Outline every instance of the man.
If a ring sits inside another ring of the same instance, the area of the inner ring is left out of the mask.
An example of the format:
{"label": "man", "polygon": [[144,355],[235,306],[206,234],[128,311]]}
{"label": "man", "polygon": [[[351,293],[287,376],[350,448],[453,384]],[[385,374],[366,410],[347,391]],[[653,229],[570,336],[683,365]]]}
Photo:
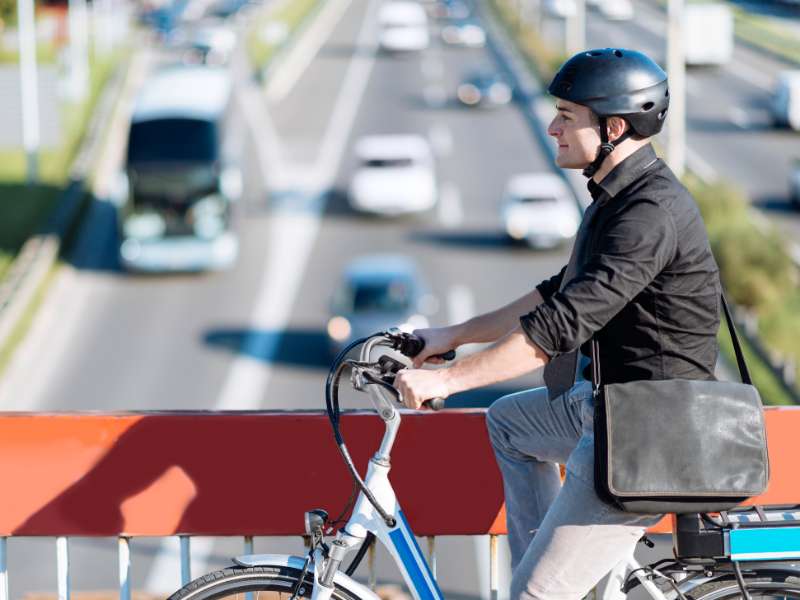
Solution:
{"label": "man", "polygon": [[[568,266],[530,293],[504,307],[454,326],[417,331],[427,344],[412,368],[401,372],[395,382],[407,406],[418,409],[424,400],[507,380],[544,366],[546,387],[522,392],[499,399],[488,410],[487,425],[504,481],[513,572],[511,599],[580,600],[618,561],[631,553],[646,528],[660,516],[623,513],[600,500],[594,491],[593,402],[590,382],[575,383],[575,357],[579,349],[586,356],[592,336],[599,342],[602,383],[671,378],[712,379],[717,353],[720,283],[702,219],[691,196],[654,152],[649,139],[661,130],[669,103],[666,73],[645,55],[625,49],[604,49],[579,53],[564,64],[548,89],[556,99],[557,113],[547,131],[558,143],[557,166],[584,170],[593,202],[585,213]],[[428,358],[466,343],[495,342],[491,347],[437,370],[418,370]],[[567,475],[562,488],[556,463],[566,464]]]}

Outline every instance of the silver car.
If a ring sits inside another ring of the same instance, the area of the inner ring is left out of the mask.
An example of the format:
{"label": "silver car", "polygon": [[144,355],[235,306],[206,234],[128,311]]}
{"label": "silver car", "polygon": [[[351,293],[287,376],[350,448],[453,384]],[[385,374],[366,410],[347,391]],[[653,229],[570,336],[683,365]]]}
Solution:
{"label": "silver car", "polygon": [[397,255],[372,255],[356,258],[347,265],[331,301],[331,316],[326,328],[331,351],[337,353],[351,341],[391,327],[396,327],[409,332],[429,325],[428,316],[436,309],[436,301],[430,294],[419,270],[411,259]]}

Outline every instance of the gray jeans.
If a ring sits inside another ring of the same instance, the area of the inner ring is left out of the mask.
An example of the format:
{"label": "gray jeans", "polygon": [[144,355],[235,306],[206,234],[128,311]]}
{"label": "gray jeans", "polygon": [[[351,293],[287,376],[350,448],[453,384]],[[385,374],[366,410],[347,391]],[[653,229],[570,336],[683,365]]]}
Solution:
{"label": "gray jeans", "polygon": [[[491,440],[503,478],[512,564],[511,600],[581,600],[617,562],[630,554],[647,527],[656,523],[661,516],[632,514],[615,509],[598,498],[594,489],[593,405],[590,382],[579,382],[568,392],[550,401],[545,387],[508,395],[495,401],[488,410],[487,423]],[[566,464],[566,477],[562,487],[557,463]]]}

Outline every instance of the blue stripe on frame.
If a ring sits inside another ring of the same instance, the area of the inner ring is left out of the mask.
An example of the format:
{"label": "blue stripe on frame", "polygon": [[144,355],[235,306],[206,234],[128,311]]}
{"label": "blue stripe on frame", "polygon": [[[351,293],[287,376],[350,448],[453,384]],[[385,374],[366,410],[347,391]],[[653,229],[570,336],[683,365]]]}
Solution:
{"label": "blue stripe on frame", "polygon": [[420,600],[437,600],[427,583],[417,561],[413,555],[411,549],[406,540],[401,527],[399,527],[388,534],[395,547],[405,568],[409,574],[410,578]]}
{"label": "blue stripe on frame", "polygon": [[402,510],[398,510],[398,514],[401,520],[403,526],[414,546],[419,556],[430,581],[432,582],[435,589],[436,597],[439,599],[443,598],[441,591],[438,587],[438,583],[433,575],[415,538]]}
{"label": "blue stripe on frame", "polygon": [[796,552],[800,557],[800,527],[773,527],[775,528],[751,529],[735,529],[730,532],[730,549],[731,555],[750,554],[761,554],[765,555],[779,553]]}

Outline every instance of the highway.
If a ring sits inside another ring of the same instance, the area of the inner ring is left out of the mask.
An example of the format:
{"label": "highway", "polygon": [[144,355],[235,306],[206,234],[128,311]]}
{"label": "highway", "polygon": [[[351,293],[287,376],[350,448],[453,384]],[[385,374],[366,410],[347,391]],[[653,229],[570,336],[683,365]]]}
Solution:
{"label": "highway", "polygon": [[[236,267],[228,272],[198,275],[128,276],[117,269],[113,205],[99,199],[66,267],[60,271],[29,333],[0,385],[0,406],[4,410],[168,410],[320,408],[328,355],[325,336],[331,294],[344,266],[354,257],[373,253],[401,253],[416,259],[439,302],[431,323],[440,325],[462,320],[515,299],[564,266],[569,250],[538,252],[509,244],[502,235],[498,204],[504,184],[512,174],[553,169],[548,157],[517,104],[488,110],[462,108],[454,100],[456,86],[465,71],[494,60],[487,50],[445,47],[434,34],[432,47],[421,54],[394,56],[376,52],[375,0],[330,0],[316,27],[307,31],[273,77],[266,93],[257,87],[240,50],[231,67],[237,82],[234,110],[241,118],[245,193],[236,218],[242,253]],[[732,68],[690,73],[690,146],[718,175],[733,178],[793,229],[800,221],[783,210],[789,153],[798,146],[795,135],[765,129],[760,80],[732,73]],[[358,136],[376,133],[416,133],[428,137],[434,149],[442,202],[435,212],[413,218],[383,219],[360,216],[349,210],[344,196],[354,167],[351,149]],[[450,538],[439,543],[439,580],[446,597],[473,598],[488,596],[487,541]],[[10,540],[9,546],[12,598],[33,590],[55,589],[55,547],[50,540]],[[161,594],[178,586],[175,541],[134,540],[133,588]],[[78,539],[71,541],[74,590],[114,589],[117,584],[115,541]],[[659,12],[639,4],[635,23],[615,24],[591,17],[588,30],[589,46],[618,45],[658,49]],[[241,552],[241,540],[193,540],[194,575],[228,564],[228,557]],[[538,384],[540,373],[502,387],[453,398],[449,406],[484,405],[505,393]],[[739,48],[736,55],[764,80],[778,68],[774,63]],[[256,551],[301,552],[299,540],[256,540]],[[382,556],[378,561],[381,580],[399,581]],[[347,393],[345,408],[365,406],[365,399]],[[732,120],[736,107],[743,111],[746,127]],[[287,452],[286,468],[303,468]],[[469,475],[468,465],[453,465]]]}
{"label": "highway", "polygon": [[[463,109],[452,100],[462,72],[492,60],[486,51],[443,47],[435,36],[433,46],[423,54],[399,57],[375,53],[374,2],[336,0],[343,12],[317,52],[301,43],[298,52],[311,52],[313,58],[287,60],[285,67],[302,71],[281,77],[295,82],[265,101],[238,60],[232,67],[237,76],[237,108],[245,120],[245,197],[239,212],[240,259],[235,269],[221,274],[129,277],[116,270],[113,210],[107,202],[98,203],[71,261],[77,268],[65,270],[57,279],[30,334],[7,374],[0,396],[3,410],[287,409],[323,407],[322,389],[328,360],[324,334],[331,293],[344,265],[355,256],[373,253],[403,253],[417,260],[439,302],[431,322],[442,325],[493,308],[518,297],[565,264],[568,249],[542,253],[509,245],[502,236],[498,201],[507,178],[515,173],[550,169],[547,157],[515,105],[489,110]],[[374,133],[419,133],[431,139],[443,201],[435,213],[396,220],[361,217],[350,212],[343,197],[354,165],[350,150],[356,137]],[[488,588],[488,552],[481,552],[483,569],[476,574],[476,546],[471,540],[439,544],[441,584],[447,595],[470,595]],[[74,589],[112,589],[117,581],[113,541],[73,540]],[[178,584],[171,542],[134,541],[134,588],[163,592]],[[44,585],[32,582],[31,553],[45,542],[11,541],[12,597]],[[194,541],[195,576],[241,552],[241,541]],[[537,376],[496,389],[455,399],[457,404],[486,404],[505,392],[536,384]],[[257,540],[256,550],[299,551],[299,542]],[[55,574],[54,548],[38,566]],[[365,399],[349,397],[346,407],[364,406]],[[81,568],[88,560],[109,568]]]}

